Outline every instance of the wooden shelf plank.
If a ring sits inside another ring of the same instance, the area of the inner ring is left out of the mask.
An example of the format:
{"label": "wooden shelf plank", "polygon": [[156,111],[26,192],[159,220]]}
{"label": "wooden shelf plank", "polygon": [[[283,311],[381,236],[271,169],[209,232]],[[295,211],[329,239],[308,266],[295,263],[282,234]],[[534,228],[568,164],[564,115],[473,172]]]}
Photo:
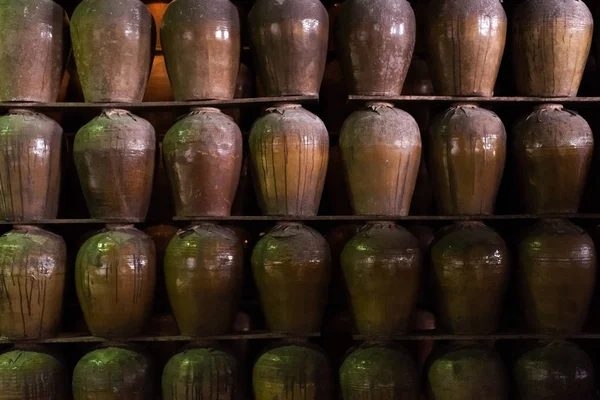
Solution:
{"label": "wooden shelf plank", "polygon": [[351,103],[372,102],[389,102],[393,103],[408,102],[464,102],[487,103],[584,103],[589,104],[600,103],[600,97],[558,97],[554,98],[505,96],[481,97],[440,96],[403,96],[389,97],[349,95],[347,101]]}

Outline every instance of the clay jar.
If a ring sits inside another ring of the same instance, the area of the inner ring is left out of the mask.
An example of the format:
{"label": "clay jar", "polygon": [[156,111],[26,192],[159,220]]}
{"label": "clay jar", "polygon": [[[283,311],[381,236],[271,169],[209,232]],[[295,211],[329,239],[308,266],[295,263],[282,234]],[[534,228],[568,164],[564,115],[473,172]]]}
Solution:
{"label": "clay jar", "polygon": [[415,45],[416,35],[416,26],[415,15],[407,0],[348,0],[343,5],[339,18],[338,41],[339,53],[350,95],[359,95],[392,97],[400,95],[409,68]]}
{"label": "clay jar", "polygon": [[297,95],[314,96],[318,95],[325,68],[328,44],[329,18],[326,9],[319,0],[258,0],[251,9],[248,20],[257,73],[266,96],[290,96]]}
{"label": "clay jar", "polygon": [[191,226],[174,236],[165,252],[165,277],[170,303],[182,335],[199,337],[220,335],[231,332],[238,306],[238,298],[242,283],[244,252],[241,241],[232,230],[210,223]]}
{"label": "clay jar", "polygon": [[294,216],[313,216],[317,213],[324,185],[329,154],[329,136],[324,124],[318,117],[295,104],[280,104],[267,110],[265,115],[257,120],[252,127],[249,141],[253,178],[260,207],[265,215]]}
{"label": "clay jar", "polygon": [[438,316],[445,330],[454,334],[490,334],[497,331],[505,293],[509,278],[509,259],[507,246],[502,238],[492,229],[480,222],[456,222],[437,239],[431,248],[432,280],[437,302]]}
{"label": "clay jar", "polygon": [[60,193],[62,129],[56,122],[42,114],[27,110],[13,109],[0,118],[0,186],[0,219],[32,221],[43,219],[56,219],[58,211]]}
{"label": "clay jar", "polygon": [[520,119],[514,127],[513,142],[513,151],[518,173],[519,190],[526,212],[538,214],[549,213],[577,213],[581,197],[586,183],[593,155],[594,140],[591,128],[585,120],[575,112],[563,109],[563,105],[553,104],[545,104],[536,107],[534,111]]}
{"label": "clay jar", "polygon": [[369,222],[360,232],[347,243],[341,255],[341,263],[357,328],[360,334],[370,337],[388,337],[406,332],[417,300],[421,262],[421,252],[418,240],[407,230],[391,222]]}
{"label": "clay jar", "polygon": [[593,241],[585,231],[567,220],[559,219],[545,219],[535,224],[518,246],[518,272],[517,277],[521,305],[528,328],[535,332],[553,334],[574,333],[580,331],[585,321],[594,289],[596,276],[596,253]]}
{"label": "clay jar", "polygon": [[164,139],[162,151],[173,194],[177,216],[211,216],[220,217],[230,215],[239,180],[243,155],[241,131],[231,118],[215,108],[198,108],[179,120],[167,133]]}
{"label": "clay jar", "polygon": [[584,2],[579,0],[527,0],[515,6],[512,18],[513,64],[517,90],[520,95],[547,97],[576,96],[580,85],[591,45],[593,32],[593,21],[591,13]]}
{"label": "clay jar", "polygon": [[178,0],[170,3],[163,17],[160,33],[168,71],[174,94],[176,100],[233,99],[240,60],[240,22],[237,8],[228,0]]}
{"label": "clay jar", "polygon": [[153,17],[145,5],[140,0],[83,0],[74,11],[71,22],[71,36],[77,69],[86,102],[140,102],[143,97],[150,71],[154,47],[152,33]]}
{"label": "clay jar", "polygon": [[319,332],[327,299],[328,288],[331,278],[331,257],[329,247],[324,237],[315,230],[300,223],[280,222],[264,236],[260,240],[255,247],[251,259],[252,268],[259,293],[268,328],[272,331],[296,334],[303,334]]}
{"label": "clay jar", "polygon": [[67,250],[64,240],[59,236],[34,226],[16,226],[13,230],[0,236],[0,334],[10,339],[41,339],[55,336],[60,329],[63,295],[65,283]]}
{"label": "clay jar", "polygon": [[0,102],[14,101],[31,102],[52,102],[57,101],[65,62],[67,38],[66,15],[62,7],[50,0],[6,0],[0,8]]}
{"label": "clay jar", "polygon": [[441,215],[486,215],[493,214],[496,198],[503,173],[506,156],[506,133],[503,123],[496,114],[473,104],[458,103],[437,116],[432,123],[429,132],[428,171],[431,177],[433,190]]}
{"label": "clay jar", "polygon": [[507,30],[507,18],[500,0],[478,0],[474,1],[454,0],[435,0],[429,5],[428,24],[428,59],[436,94],[447,96],[492,96],[505,46]]}
{"label": "clay jar", "polygon": [[147,213],[151,195],[154,170],[156,141],[154,128],[145,120],[132,114],[125,110],[114,109],[106,111],[81,128],[75,136],[74,147],[74,157],[77,170],[89,212],[93,218],[120,220],[143,220]]}
{"label": "clay jar", "polygon": [[150,237],[130,225],[108,225],[106,229],[87,240],[79,250],[76,262],[75,275],[76,291],[88,328],[93,335],[101,337],[126,337],[138,334],[143,328],[152,309],[152,303],[155,286],[156,272],[155,247]]}
{"label": "clay jar", "polygon": [[359,215],[404,216],[408,215],[419,168],[421,153],[421,139],[418,125],[412,116],[388,103],[368,103],[365,108],[350,115],[342,127],[339,143],[345,168],[351,202],[354,213]]}

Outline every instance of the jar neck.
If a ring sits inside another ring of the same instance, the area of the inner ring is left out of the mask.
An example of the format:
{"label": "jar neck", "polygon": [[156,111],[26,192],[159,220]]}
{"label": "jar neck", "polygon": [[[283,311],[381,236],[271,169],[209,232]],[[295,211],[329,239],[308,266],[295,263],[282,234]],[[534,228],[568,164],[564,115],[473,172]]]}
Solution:
{"label": "jar neck", "polygon": [[105,228],[109,230],[116,230],[133,229],[135,228],[134,224],[114,224],[110,223],[105,225]]}
{"label": "jar neck", "polygon": [[189,110],[192,112],[212,112],[221,113],[221,110],[217,108],[213,107],[194,107]]}
{"label": "jar neck", "polygon": [[538,111],[539,110],[563,110],[563,105],[559,104],[556,104],[550,103],[548,104],[544,104],[536,105],[534,108],[534,110]]}

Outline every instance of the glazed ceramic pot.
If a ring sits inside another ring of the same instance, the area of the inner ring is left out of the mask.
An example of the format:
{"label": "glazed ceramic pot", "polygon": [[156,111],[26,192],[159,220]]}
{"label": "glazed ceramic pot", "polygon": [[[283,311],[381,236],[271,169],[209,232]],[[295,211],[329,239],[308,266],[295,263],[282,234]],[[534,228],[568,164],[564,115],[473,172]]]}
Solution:
{"label": "glazed ceramic pot", "polygon": [[434,118],[429,131],[428,171],[431,177],[433,191],[436,198],[439,211],[442,215],[486,215],[493,214],[496,198],[504,169],[506,156],[506,133],[503,123],[496,114],[473,104],[456,104]]}
{"label": "glazed ceramic pot", "polygon": [[388,337],[405,333],[416,304],[421,266],[421,252],[418,240],[407,230],[391,222],[380,221],[368,223],[360,232],[347,243],[341,255],[341,263],[357,328],[360,334],[370,337]]}
{"label": "glazed ceramic pot", "polygon": [[518,264],[517,273],[520,302],[528,329],[535,332],[553,334],[574,333],[580,331],[587,316],[595,284],[597,264],[595,246],[589,235],[582,229],[567,220],[559,219],[548,219],[537,222],[518,245]]}
{"label": "glazed ceramic pot", "polygon": [[29,102],[52,102],[57,101],[67,54],[67,19],[64,10],[57,4],[51,0],[4,0],[0,9],[0,102],[14,101]]}
{"label": "glazed ceramic pot", "polygon": [[270,331],[302,334],[319,332],[327,299],[328,288],[331,278],[331,256],[327,242],[317,231],[300,223],[281,222],[263,236],[254,249],[251,261],[252,267],[267,325]]}
{"label": "glazed ceramic pot", "polygon": [[156,225],[152,225],[145,229],[144,233],[148,235],[155,245],[156,263],[156,281],[154,299],[154,312],[170,312],[170,308],[165,279],[164,264],[165,253],[168,245],[172,238],[176,235],[179,230],[176,226],[165,224],[160,224]]}
{"label": "glazed ceramic pot", "polygon": [[586,183],[592,160],[594,148],[594,139],[592,131],[587,122],[575,112],[564,109],[562,105],[554,104],[545,104],[536,107],[533,112],[520,119],[514,127],[513,142],[513,152],[516,163],[517,179],[523,204],[527,213],[541,214],[548,213],[577,213],[580,201]]}
{"label": "glazed ceramic pot", "polygon": [[78,73],[86,102],[140,102],[143,97],[150,72],[154,47],[152,32],[153,18],[146,6],[139,0],[83,0],[74,11],[71,22],[71,37]]}
{"label": "glazed ceramic pot", "polygon": [[436,0],[430,3],[428,13],[428,59],[436,94],[446,96],[492,96],[505,46],[507,31],[507,18],[500,0],[479,0],[473,1],[451,0]]}
{"label": "glazed ceramic pot", "polygon": [[558,97],[576,96],[580,85],[588,56],[590,51],[593,33],[593,20],[590,10],[582,0],[526,0],[516,6],[512,17],[513,63],[514,74],[518,93],[523,96]]}
{"label": "glazed ceramic pot", "polygon": [[170,79],[176,100],[182,101],[212,99],[233,99],[240,60],[240,22],[237,8],[228,0],[178,0],[170,3],[163,17],[160,35]]}
{"label": "glazed ceramic pot", "polygon": [[110,226],[87,240],[80,249],[77,255],[75,271],[75,279],[77,295],[88,328],[93,336],[106,337],[127,337],[136,335],[142,330],[151,312],[156,276],[155,246],[149,236],[129,225]]}
{"label": "glazed ceramic pot", "polygon": [[421,139],[418,125],[412,116],[388,103],[368,103],[365,108],[350,115],[343,125],[339,141],[347,178],[350,200],[355,215],[404,216],[408,215],[416,181],[421,155]]}
{"label": "glazed ceramic pot", "polygon": [[60,192],[62,129],[56,122],[42,114],[27,110],[13,109],[0,118],[0,199],[0,219],[11,220],[33,221],[43,219],[56,219],[58,211]]}
{"label": "glazed ceramic pot", "polygon": [[324,185],[328,161],[329,143],[328,133],[322,121],[315,115],[295,104],[280,104],[266,110],[266,114],[255,122],[252,128],[249,140],[249,145],[252,164],[253,178],[260,207],[265,215],[292,216],[313,216],[317,213]]}
{"label": "glazed ceramic pot", "polygon": [[409,67],[415,46],[416,34],[416,26],[415,15],[407,0],[349,0],[344,3],[339,19],[338,40],[340,60],[344,71],[350,95],[359,95],[391,97],[400,95]]}
{"label": "glazed ceramic pot", "polygon": [[319,0],[257,0],[249,14],[249,31],[258,75],[266,96],[292,96],[296,95],[313,96],[318,95],[325,68],[328,44],[329,22],[327,10]]}
{"label": "glazed ceramic pot", "polygon": [[197,337],[222,335],[231,332],[238,306],[238,298],[242,283],[244,252],[241,241],[233,231],[210,222],[192,226],[178,233],[170,242],[165,254],[165,278],[170,302],[182,335]]}
{"label": "glazed ceramic pot", "polygon": [[197,108],[178,121],[167,133],[164,139],[162,151],[173,194],[177,216],[209,216],[220,217],[230,215],[231,210],[239,180],[243,153],[241,131],[232,118],[222,113],[218,108]]}
{"label": "glazed ceramic pot", "polygon": [[154,170],[156,141],[154,128],[145,120],[124,110],[113,109],[107,110],[80,129],[75,136],[74,147],[74,159],[88,208],[92,218],[127,220],[143,220],[147,213],[151,195]]}

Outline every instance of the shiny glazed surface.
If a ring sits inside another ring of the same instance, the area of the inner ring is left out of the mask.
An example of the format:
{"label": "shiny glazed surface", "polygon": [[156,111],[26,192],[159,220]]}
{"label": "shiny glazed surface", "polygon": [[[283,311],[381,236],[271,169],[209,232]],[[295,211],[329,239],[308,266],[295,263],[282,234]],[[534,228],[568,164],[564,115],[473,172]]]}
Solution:
{"label": "shiny glazed surface", "polygon": [[66,398],[68,392],[67,388],[68,374],[65,367],[55,358],[48,354],[31,350],[17,348],[0,355],[0,398],[8,400],[61,400]]}

